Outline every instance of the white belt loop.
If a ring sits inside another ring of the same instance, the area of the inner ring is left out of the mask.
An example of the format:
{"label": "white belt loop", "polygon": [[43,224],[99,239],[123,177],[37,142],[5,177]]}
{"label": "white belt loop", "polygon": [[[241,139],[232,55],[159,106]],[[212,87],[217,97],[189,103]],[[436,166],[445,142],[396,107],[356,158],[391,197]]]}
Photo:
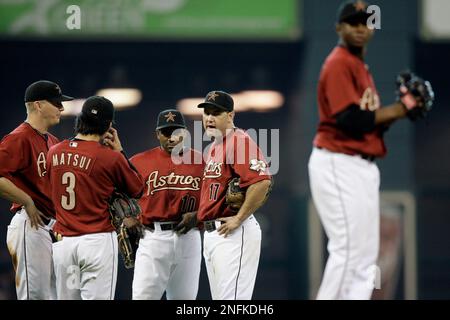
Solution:
{"label": "white belt loop", "polygon": [[161,223],[159,222],[153,222],[155,230],[156,231],[162,232],[160,231],[162,231],[161,227]]}
{"label": "white belt loop", "polygon": [[56,220],[54,219],[50,219],[50,221],[47,226],[49,230],[50,229],[53,229],[53,227],[56,222]]}

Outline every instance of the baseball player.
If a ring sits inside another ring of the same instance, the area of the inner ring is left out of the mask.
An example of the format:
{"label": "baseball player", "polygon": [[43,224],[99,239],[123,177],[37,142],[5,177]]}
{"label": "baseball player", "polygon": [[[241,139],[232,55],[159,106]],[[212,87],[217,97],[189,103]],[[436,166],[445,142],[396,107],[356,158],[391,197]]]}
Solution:
{"label": "baseball player", "polygon": [[[94,96],[87,99],[83,105],[81,113],[77,116],[75,126],[76,137],[70,140],[65,140],[51,148],[48,153],[49,174],[52,187],[51,196],[56,209],[55,238],[53,245],[53,256],[56,279],[57,298],[67,300],[86,299],[100,299],[105,300],[114,299],[118,260],[117,236],[110,221],[108,201],[115,189],[128,194],[132,197],[140,197],[143,187],[143,181],[125,156],[116,130],[110,127],[114,117],[113,104],[104,97]],[[136,218],[130,217],[123,220],[126,226],[132,228],[138,227],[140,223]]]}
{"label": "baseball player", "polygon": [[339,39],[338,45],[331,52],[323,64],[318,85],[318,102],[320,121],[314,141],[314,146],[309,162],[309,170],[310,186],[313,199],[329,241],[328,248],[329,255],[317,299],[370,299],[373,288],[379,244],[379,194],[380,174],[375,159],[382,157],[387,153],[383,138],[383,133],[388,125],[397,119],[405,117],[407,108],[399,102],[380,108],[380,100],[371,74],[364,60],[367,45],[374,32],[367,27],[367,4],[361,1],[344,3],[339,9],[336,29]]}
{"label": "baseball player", "polygon": [[[234,102],[230,95],[222,91],[211,91],[206,97],[205,102],[197,106],[203,109],[203,123],[206,134],[215,139],[208,151],[204,173],[198,217],[203,224],[206,231],[204,235],[204,256],[208,274],[212,298],[222,300],[251,299],[255,282],[259,260],[261,244],[261,229],[253,214],[264,202],[270,189],[271,181],[266,162],[259,148],[249,135],[242,130],[234,127]],[[234,211],[226,205],[225,200],[228,184],[233,177],[240,177],[240,187],[247,188],[245,200],[238,212]]]}
{"label": "baseball player", "polygon": [[49,231],[54,222],[54,208],[50,198],[50,185],[47,173],[46,156],[49,148],[58,142],[57,138],[47,132],[49,128],[59,123],[63,109],[62,101],[68,101],[74,99],[62,94],[59,86],[51,81],[41,80],[30,85],[25,92],[25,104],[27,112],[27,120],[3,138],[0,144],[0,196],[12,202],[11,212],[15,213],[8,228],[7,237],[7,246],[12,259],[16,277],[16,291],[18,300],[55,299],[54,277],[52,266],[52,246]]}
{"label": "baseball player", "polygon": [[[160,300],[165,292],[167,300],[192,300],[196,299],[198,288],[201,263],[201,239],[199,229],[193,228],[197,223],[196,216],[200,198],[200,191],[204,165],[201,152],[181,147],[186,126],[182,115],[178,110],[170,109],[161,112],[158,117],[156,128],[156,136],[160,143],[160,146],[135,155],[130,159],[145,180],[145,187],[144,194],[140,201],[142,212],[142,221],[146,228],[144,235],[140,240],[136,256],[133,283],[133,299],[145,299]],[[176,157],[181,151],[189,163],[175,164],[171,158],[173,153]]]}

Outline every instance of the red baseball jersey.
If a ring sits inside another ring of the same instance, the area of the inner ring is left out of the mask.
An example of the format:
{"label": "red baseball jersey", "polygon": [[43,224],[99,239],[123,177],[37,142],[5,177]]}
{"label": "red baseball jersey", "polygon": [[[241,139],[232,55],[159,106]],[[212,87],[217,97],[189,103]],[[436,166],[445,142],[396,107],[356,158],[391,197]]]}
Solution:
{"label": "red baseball jersey", "polygon": [[123,154],[112,150],[94,141],[76,140],[65,140],[51,148],[48,153],[49,174],[52,187],[52,198],[56,211],[56,223],[53,230],[66,236],[74,236],[92,233],[109,232],[115,229],[111,226],[108,202],[115,188],[128,194],[132,197],[139,197],[143,188],[143,181],[141,176],[131,167],[129,162]]}
{"label": "red baseball jersey", "polygon": [[198,218],[201,221],[211,220],[223,217],[232,216],[237,213],[233,211],[224,203],[229,181],[235,177],[240,177],[240,187],[245,188],[259,181],[271,179],[268,169],[267,163],[263,154],[258,146],[247,133],[240,129],[236,129],[219,141],[214,141],[208,151],[208,157],[205,165]]}
{"label": "red baseball jersey", "polygon": [[[33,128],[28,123],[24,122],[14,130],[3,138],[0,144],[0,176],[7,178],[32,198],[37,208],[48,217],[55,217],[55,211],[50,196],[50,182],[47,173],[47,168],[46,159],[49,148],[58,142],[58,139],[49,133],[43,134]],[[13,203],[11,209],[12,213],[18,211],[21,207],[21,205]]]}
{"label": "red baseball jersey", "polygon": [[140,200],[140,204],[142,209],[142,222],[146,225],[154,221],[180,221],[182,213],[197,211],[200,199],[200,192],[203,174],[204,163],[200,152],[190,149],[184,150],[184,155],[189,159],[191,164],[176,164],[171,160],[171,155],[160,147],[157,147],[133,156],[130,160],[137,169],[144,179],[145,184],[143,196]]}
{"label": "red baseball jersey", "polygon": [[352,104],[359,105],[362,110],[374,111],[380,107],[380,100],[372,77],[367,66],[361,59],[350,53],[348,49],[339,46],[332,51],[325,61],[321,71],[318,88],[318,100],[320,121],[317,133],[314,140],[314,145],[318,147],[322,147],[334,152],[349,154],[363,154],[381,157],[386,154],[386,150],[383,139],[381,129],[377,129],[364,135],[362,139],[357,140],[349,136],[337,127],[335,116]]}

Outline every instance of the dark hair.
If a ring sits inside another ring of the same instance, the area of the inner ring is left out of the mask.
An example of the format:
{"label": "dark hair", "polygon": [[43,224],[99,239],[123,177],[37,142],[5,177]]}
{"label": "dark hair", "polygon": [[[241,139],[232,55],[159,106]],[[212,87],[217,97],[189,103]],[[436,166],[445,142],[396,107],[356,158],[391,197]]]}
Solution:
{"label": "dark hair", "polygon": [[102,121],[90,121],[90,119],[83,114],[81,113],[76,117],[74,131],[75,129],[75,134],[86,134],[84,135],[93,134],[102,135],[107,132],[109,128],[112,121],[108,120]]}

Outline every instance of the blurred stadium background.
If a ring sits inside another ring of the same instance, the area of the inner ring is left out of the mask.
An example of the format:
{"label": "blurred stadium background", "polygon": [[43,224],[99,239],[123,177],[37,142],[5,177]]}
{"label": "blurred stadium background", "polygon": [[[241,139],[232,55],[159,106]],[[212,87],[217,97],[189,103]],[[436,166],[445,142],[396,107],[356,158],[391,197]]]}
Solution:
{"label": "blurred stadium background", "polygon": [[[5,135],[25,119],[24,90],[30,83],[40,79],[48,79],[59,83],[66,94],[84,99],[104,88],[132,88],[137,90],[133,107],[124,108],[117,115],[117,127],[128,155],[158,145],[153,133],[158,112],[166,107],[183,106],[183,112],[195,111],[196,104],[186,98],[202,98],[208,91],[218,89],[237,94],[256,94],[256,98],[246,100],[246,108],[237,114],[236,125],[243,128],[280,129],[280,168],[272,195],[258,215],[263,229],[263,245],[254,299],[309,299],[314,297],[326,255],[324,237],[311,206],[306,164],[311,150],[311,143],[317,123],[316,86],[321,64],[337,40],[334,30],[336,9],[342,1],[286,0],[269,1],[249,0],[0,0],[0,40],[2,105],[0,109],[0,136]],[[448,76],[450,72],[450,23],[446,15],[450,10],[450,0],[380,0],[372,3],[381,7],[381,28],[370,45],[367,58],[383,102],[390,103],[394,98],[395,75],[408,67],[432,82],[437,97],[434,109],[427,120],[413,125],[405,120],[393,126],[386,135],[389,156],[377,162],[381,168],[383,201],[383,253],[380,258],[381,288],[373,296],[378,299],[450,299],[450,141]],[[0,199],[0,239],[0,299],[15,299],[13,269],[6,247],[6,230],[12,216],[7,202]],[[132,271],[120,268],[115,299],[130,299]],[[74,117],[68,115],[51,132],[61,138],[71,137]],[[75,3],[81,10],[81,29],[68,30],[66,22],[74,11],[65,11]],[[198,299],[210,299],[206,272],[203,265]],[[271,90],[277,98],[273,103],[260,103],[261,96]],[[191,128],[197,115],[187,117]]]}

